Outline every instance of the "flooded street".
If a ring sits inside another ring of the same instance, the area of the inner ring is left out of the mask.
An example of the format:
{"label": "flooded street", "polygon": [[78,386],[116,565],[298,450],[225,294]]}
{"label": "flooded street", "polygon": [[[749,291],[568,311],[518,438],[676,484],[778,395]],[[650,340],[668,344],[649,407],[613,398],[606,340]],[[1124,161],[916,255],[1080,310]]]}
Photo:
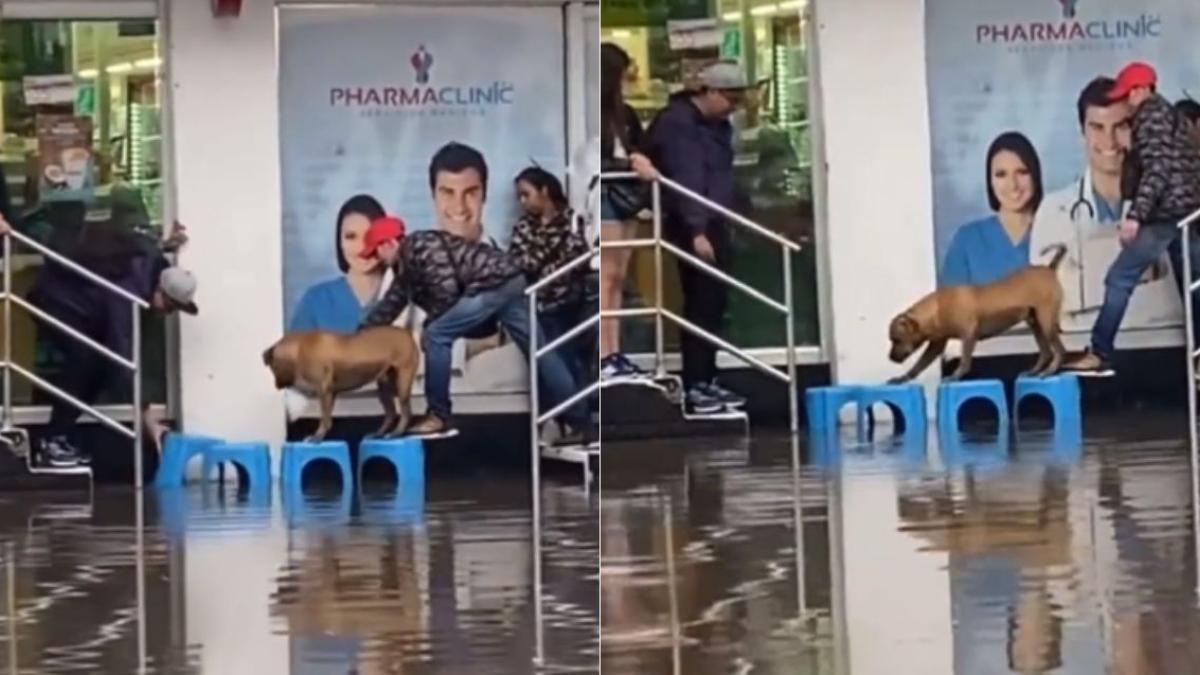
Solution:
{"label": "flooded street", "polygon": [[[1007,452],[994,441],[944,448],[881,443],[830,453],[801,445],[802,466],[794,474],[788,438],[606,445],[602,499],[602,665],[604,673],[789,673],[888,674],[1115,673],[1123,675],[1200,673],[1200,632],[1186,424],[1178,415],[1143,414],[1089,424],[1083,445],[1042,432],[1014,437]],[[802,507],[803,536],[796,538],[796,494]]]}
{"label": "flooded street", "polygon": [[[597,504],[576,481],[548,482],[543,502],[546,666],[534,670],[535,634],[532,575],[529,479],[519,474],[493,477],[482,490],[478,479],[429,479],[424,505],[399,505],[387,495],[365,500],[312,497],[302,503],[280,494],[224,495],[214,487],[146,493],[144,537],[137,537],[135,499],[132,491],[98,489],[94,495],[4,493],[0,504],[0,673],[174,673],[327,675],[351,673],[466,673],[597,672]],[[139,620],[138,568],[144,568],[144,618]]]}

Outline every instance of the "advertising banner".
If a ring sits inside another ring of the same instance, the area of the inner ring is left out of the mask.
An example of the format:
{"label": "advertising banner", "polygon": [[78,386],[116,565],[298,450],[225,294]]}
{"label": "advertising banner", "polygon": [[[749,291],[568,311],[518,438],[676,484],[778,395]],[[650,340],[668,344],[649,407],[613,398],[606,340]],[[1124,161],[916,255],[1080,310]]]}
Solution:
{"label": "advertising banner", "polygon": [[[563,178],[566,168],[563,15],[558,7],[444,7],[409,5],[403,7],[287,8],[280,11],[280,107],[283,220],[284,317],[288,328],[352,329],[368,306],[385,291],[390,278],[358,257],[365,224],[381,210],[401,217],[411,231],[438,227],[508,246],[511,227],[520,216],[512,180],[521,169],[536,164]],[[457,343],[452,390],[459,393],[526,392],[525,366],[519,351],[493,334]],[[431,166],[434,156],[452,143],[482,154],[485,171],[451,173],[456,182],[472,178],[473,184],[434,185],[444,173]],[[399,320],[419,330],[423,316],[413,310]]]}
{"label": "advertising banner", "polygon": [[[934,224],[939,284],[984,283],[1000,278],[1023,264],[1045,260],[1041,250],[1054,243],[1066,244],[1070,252],[1060,275],[1066,294],[1063,329],[1085,344],[1104,298],[1104,279],[1120,248],[1116,230],[1128,206],[1121,200],[1120,175],[1129,141],[1131,110],[1126,102],[1112,103],[1106,96],[1112,79],[1127,62],[1145,61],[1157,68],[1160,93],[1174,103],[1200,90],[1200,3],[1170,0],[1131,3],[1120,0],[929,0],[926,4],[927,73],[932,143]],[[1182,326],[1182,307],[1166,259],[1146,274],[1131,300],[1121,336]],[[1021,351],[1036,351],[1035,341],[1011,341]]]}

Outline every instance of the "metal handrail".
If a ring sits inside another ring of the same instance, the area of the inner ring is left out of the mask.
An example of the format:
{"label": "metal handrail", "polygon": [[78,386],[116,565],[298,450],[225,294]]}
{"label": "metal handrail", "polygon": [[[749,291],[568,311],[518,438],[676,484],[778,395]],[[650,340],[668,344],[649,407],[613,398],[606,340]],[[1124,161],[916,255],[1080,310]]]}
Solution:
{"label": "metal handrail", "polygon": [[[665,376],[663,320],[667,318],[681,328],[730,353],[749,365],[786,382],[788,386],[790,431],[795,434],[799,431],[795,344],[795,313],[791,254],[802,250],[800,245],[666,177],[659,176],[651,181],[651,210],[653,217],[653,236],[649,239],[601,242],[600,248],[653,248],[655,257],[655,308],[648,308],[656,319],[656,376]],[[663,307],[662,254],[665,250],[712,277],[749,295],[756,300],[784,314],[786,323],[787,359],[787,374],[783,375],[742,349],[702,329]],[[738,280],[711,264],[663,239],[661,189],[663,185],[682,197],[763,237],[780,247],[782,258],[784,299],[782,303]],[[632,172],[601,173],[601,180],[643,180]],[[606,319],[640,315],[644,311],[601,310],[600,317]]]}
{"label": "metal handrail", "polygon": [[[1184,279],[1179,286],[1184,289],[1183,302],[1185,313],[1185,330],[1187,386],[1188,396],[1189,458],[1192,477],[1192,489],[1193,523],[1200,528],[1200,459],[1197,455],[1198,451],[1196,359],[1198,355],[1195,336],[1193,330],[1193,317],[1196,311],[1193,300],[1193,295],[1200,286],[1200,281],[1195,280],[1191,263],[1190,226],[1200,222],[1200,208],[1179,222]],[[1197,567],[1196,589],[1200,591],[1200,567]],[[1196,546],[1197,563],[1200,564],[1200,546]]]}
{"label": "metal handrail", "polygon": [[[130,438],[134,445],[134,482],[137,489],[143,488],[142,426],[141,339],[140,310],[151,307],[148,302],[35,240],[9,228],[0,234],[3,238],[3,287],[2,296],[4,321],[3,370],[3,431],[13,430],[12,373],[17,373],[35,385],[112,429]],[[45,380],[12,360],[12,308],[15,304],[61,331],[74,340],[87,346],[131,372],[133,393],[133,424],[131,429]],[[132,307],[131,359],[127,359],[14,294],[12,282],[12,240],[17,241],[111,293],[131,303]]]}
{"label": "metal handrail", "polygon": [[528,355],[530,379],[531,488],[532,508],[533,577],[535,622],[535,662],[542,663],[544,658],[542,563],[541,474],[540,470],[541,450],[540,428],[543,423],[558,416],[599,388],[598,380],[544,414],[540,410],[538,377],[540,359],[578,336],[600,320],[599,314],[584,320],[556,339],[545,345],[539,345],[537,306],[538,292],[590,262],[600,255],[600,248],[593,248],[525,288],[530,320]]}

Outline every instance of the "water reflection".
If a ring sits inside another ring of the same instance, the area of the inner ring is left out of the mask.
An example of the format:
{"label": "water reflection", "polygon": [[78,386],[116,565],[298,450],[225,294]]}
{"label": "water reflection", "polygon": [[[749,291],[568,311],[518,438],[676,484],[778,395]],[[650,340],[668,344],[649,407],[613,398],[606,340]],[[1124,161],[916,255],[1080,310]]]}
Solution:
{"label": "water reflection", "polygon": [[[530,549],[531,527],[527,478],[493,479],[483,491],[477,481],[450,479],[431,482],[421,505],[389,492],[344,500],[341,495],[298,495],[195,488],[147,493],[140,557],[135,499],[131,491],[98,490],[93,497],[70,502],[70,495],[0,494],[0,673],[284,673],[303,675],[358,673],[532,673],[535,637]],[[548,485],[543,497],[547,653],[544,672],[596,672],[598,659],[596,501],[575,484]],[[144,622],[138,618],[138,567],[143,566]]]}
{"label": "water reflection", "polygon": [[[1137,420],[1110,420],[1089,427],[1087,437],[1050,430],[1011,436],[969,435],[952,442],[845,444],[833,449],[804,445],[802,466],[794,472],[788,439],[758,439],[747,447],[731,448],[721,443],[606,446],[602,499],[602,665],[605,673],[998,673],[1169,674],[1200,673],[1200,618],[1196,598],[1195,538],[1192,530],[1190,467],[1179,419],[1142,412]],[[804,523],[795,537],[793,504],[798,491]]]}

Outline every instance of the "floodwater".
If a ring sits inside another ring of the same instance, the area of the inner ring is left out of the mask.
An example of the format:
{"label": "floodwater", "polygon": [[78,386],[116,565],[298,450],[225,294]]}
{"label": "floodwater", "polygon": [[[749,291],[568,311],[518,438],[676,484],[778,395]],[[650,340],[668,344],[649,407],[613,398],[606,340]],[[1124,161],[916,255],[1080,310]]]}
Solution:
{"label": "floodwater", "polygon": [[941,449],[936,442],[858,444],[849,440],[839,452],[782,439],[606,444],[601,499],[602,670],[606,674],[663,673],[894,674],[1110,673],[1124,675],[1200,673],[1200,635],[1191,480],[1184,416],[1141,412],[1088,424],[1082,440],[1045,431],[1001,439],[984,435]]}
{"label": "floodwater", "polygon": [[596,672],[598,660],[597,500],[576,481],[547,482],[543,495],[545,666],[534,668],[536,628],[532,579],[530,490],[527,475],[490,477],[482,490],[479,479],[429,479],[423,503],[402,503],[391,496],[345,499],[331,495],[294,499],[280,492],[240,495],[213,487],[145,493],[143,535],[139,537],[134,492],[99,488],[92,494],[0,494],[0,673],[153,673],[289,675],[465,673]]}

